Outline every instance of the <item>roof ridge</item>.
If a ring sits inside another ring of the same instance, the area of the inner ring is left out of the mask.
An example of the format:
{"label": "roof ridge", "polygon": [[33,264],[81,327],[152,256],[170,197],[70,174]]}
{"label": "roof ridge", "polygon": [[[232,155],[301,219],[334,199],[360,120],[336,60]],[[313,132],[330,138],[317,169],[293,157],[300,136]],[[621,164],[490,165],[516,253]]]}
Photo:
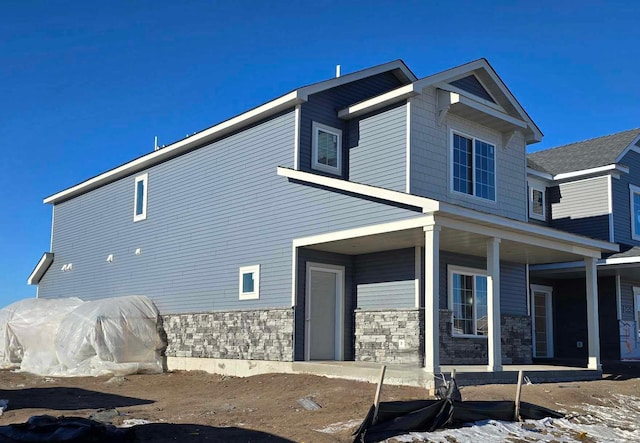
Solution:
{"label": "roof ridge", "polygon": [[636,131],[640,134],[640,128],[634,128],[609,134],[590,138],[558,146],[540,150],[532,153],[527,154],[527,156],[531,156],[540,153],[545,153],[562,148],[565,148],[574,145],[580,144],[591,141],[613,136],[616,135]]}

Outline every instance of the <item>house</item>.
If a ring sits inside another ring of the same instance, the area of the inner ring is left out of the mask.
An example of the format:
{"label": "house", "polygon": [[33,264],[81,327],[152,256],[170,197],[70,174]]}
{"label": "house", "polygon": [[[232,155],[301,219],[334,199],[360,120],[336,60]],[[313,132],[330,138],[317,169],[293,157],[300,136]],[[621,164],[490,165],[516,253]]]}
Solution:
{"label": "house", "polygon": [[61,191],[43,200],[53,207],[51,250],[44,254],[28,280],[43,298],[76,296],[86,300],[130,294],[151,296],[163,315],[168,339],[167,366],[225,368],[250,360],[252,367],[286,368],[296,362],[324,360],[400,363],[420,368],[432,376],[445,364],[478,364],[499,372],[504,364],[532,363],[532,320],[527,268],[533,265],[561,262],[580,262],[588,310],[586,352],[589,368],[600,370],[596,268],[601,255],[620,251],[609,239],[590,238],[529,220],[526,146],[541,141],[542,133],[488,62],[482,59],[419,79],[399,60],[300,88],[221,123]]}
{"label": "house", "polygon": [[[607,254],[597,262],[599,319],[601,358],[606,361],[640,360],[640,342],[638,338],[640,319],[640,128],[529,154],[528,163],[530,217],[543,225],[619,244],[620,253]],[[580,263],[565,262],[530,266],[534,312],[533,318],[536,338],[533,342],[535,358],[583,362],[587,355],[585,345],[587,333],[584,321],[586,314],[584,271]]]}

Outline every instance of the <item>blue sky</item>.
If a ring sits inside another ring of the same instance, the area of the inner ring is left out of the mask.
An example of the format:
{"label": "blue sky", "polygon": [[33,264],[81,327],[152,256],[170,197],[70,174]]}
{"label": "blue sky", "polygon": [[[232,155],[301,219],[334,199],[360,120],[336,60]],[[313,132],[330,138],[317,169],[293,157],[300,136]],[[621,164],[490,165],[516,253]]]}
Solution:
{"label": "blue sky", "polygon": [[7,0],[0,3],[0,150],[0,306],[35,295],[35,289],[25,282],[42,253],[49,250],[51,207],[42,203],[43,198],[152,150],[155,135],[165,145],[305,84],[333,77],[338,63],[344,74],[401,57],[419,78],[485,56],[545,134],[544,141],[531,149],[546,148],[640,126],[639,112],[640,94],[640,4],[636,2],[510,1],[266,1],[124,1],[102,2]]}

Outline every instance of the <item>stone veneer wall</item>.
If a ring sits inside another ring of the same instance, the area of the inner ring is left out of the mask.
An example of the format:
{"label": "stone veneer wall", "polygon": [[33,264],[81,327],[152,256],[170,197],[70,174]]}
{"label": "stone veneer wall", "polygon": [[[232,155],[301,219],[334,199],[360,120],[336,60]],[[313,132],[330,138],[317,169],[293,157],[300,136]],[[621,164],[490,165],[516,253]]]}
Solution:
{"label": "stone veneer wall", "polygon": [[[396,309],[392,310],[355,310],[355,361],[371,361],[383,363],[410,364],[421,366],[423,357],[423,346],[424,338],[422,334],[424,319],[424,311],[420,309]],[[400,340],[404,340],[404,347],[400,349]]]}
{"label": "stone veneer wall", "polygon": [[163,315],[163,320],[168,342],[166,355],[172,357],[191,357],[283,361],[293,361],[293,309],[268,309],[258,310]]}
{"label": "stone veneer wall", "polygon": [[[440,310],[440,365],[486,365],[488,361],[488,348],[487,339],[481,338],[470,338],[452,337],[452,310]],[[528,316],[501,315],[501,334],[502,364],[532,364],[532,354],[531,321]]]}

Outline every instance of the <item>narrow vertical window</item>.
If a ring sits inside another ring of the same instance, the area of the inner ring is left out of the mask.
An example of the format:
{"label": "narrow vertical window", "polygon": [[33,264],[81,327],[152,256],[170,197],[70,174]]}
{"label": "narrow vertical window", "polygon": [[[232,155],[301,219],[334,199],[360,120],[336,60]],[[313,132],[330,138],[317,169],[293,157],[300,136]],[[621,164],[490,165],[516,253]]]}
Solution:
{"label": "narrow vertical window", "polygon": [[640,241],[640,187],[629,185],[630,189],[630,202],[631,224],[632,229],[631,230],[633,239]]}
{"label": "narrow vertical window", "polygon": [[260,265],[250,266],[240,267],[239,272],[239,300],[259,299],[259,289],[260,269]]}
{"label": "narrow vertical window", "polygon": [[148,183],[148,174],[143,174],[135,178],[134,193],[134,222],[146,219],[147,205]]}
{"label": "narrow vertical window", "polygon": [[545,191],[537,188],[531,187],[530,190],[530,202],[529,213],[530,217],[541,220],[545,220]]}
{"label": "narrow vertical window", "polygon": [[340,175],[341,173],[341,151],[342,131],[337,129],[313,122],[312,161],[312,168],[322,171]]}

